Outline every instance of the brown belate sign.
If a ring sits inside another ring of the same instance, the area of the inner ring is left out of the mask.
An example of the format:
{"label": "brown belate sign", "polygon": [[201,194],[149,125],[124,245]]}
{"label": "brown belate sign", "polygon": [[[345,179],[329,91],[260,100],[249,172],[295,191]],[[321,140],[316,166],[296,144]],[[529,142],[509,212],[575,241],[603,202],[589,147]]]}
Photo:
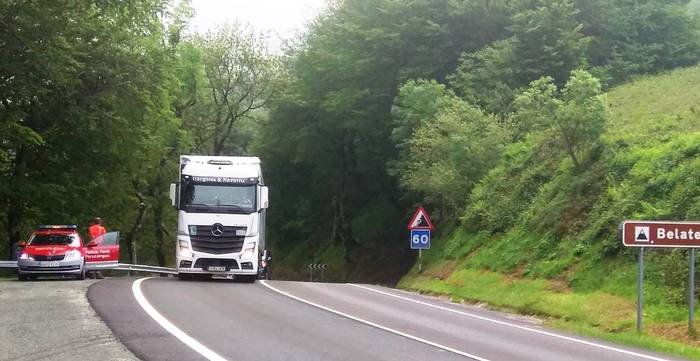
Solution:
{"label": "brown belate sign", "polygon": [[621,237],[625,246],[636,247],[700,247],[700,222],[683,222],[649,221],[625,221],[620,224]]}

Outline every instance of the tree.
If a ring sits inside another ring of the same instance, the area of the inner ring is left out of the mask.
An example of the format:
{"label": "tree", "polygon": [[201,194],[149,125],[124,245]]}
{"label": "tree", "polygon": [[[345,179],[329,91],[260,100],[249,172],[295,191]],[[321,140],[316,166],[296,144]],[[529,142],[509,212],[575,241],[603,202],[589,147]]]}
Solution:
{"label": "tree", "polygon": [[516,39],[513,48],[515,76],[519,78],[518,84],[526,84],[544,75],[551,76],[556,84],[563,85],[566,81],[571,71],[580,67],[585,61],[587,46],[589,39],[582,33],[583,25],[577,18],[579,11],[570,0],[539,0],[537,8],[524,10],[513,17],[513,23],[510,28]]}
{"label": "tree", "polygon": [[588,61],[595,75],[601,79],[608,86],[624,81],[630,80],[632,75],[657,71],[695,64],[700,58],[700,44],[697,36],[700,24],[697,17],[686,0],[671,1],[663,0],[636,1],[618,0],[612,1],[602,0],[576,0],[577,7],[580,11],[576,16],[584,25],[582,32],[592,39],[588,51]]}
{"label": "tree", "polygon": [[450,78],[452,86],[470,101],[483,107],[488,111],[500,114],[508,114],[511,110],[510,104],[515,96],[532,81],[544,75],[552,76],[556,84],[563,84],[571,71],[583,65],[589,40],[581,31],[583,26],[576,17],[578,11],[569,0],[537,0],[531,6],[526,5],[512,16],[510,26],[511,36],[507,38],[490,44],[476,52],[463,54],[455,74]]}
{"label": "tree", "polygon": [[[237,24],[229,24],[194,40],[195,49],[190,48],[187,55],[201,57],[190,60],[200,60],[204,70],[208,95],[206,114],[193,118],[185,116],[186,125],[193,133],[200,146],[208,147],[207,152],[214,155],[220,155],[225,152],[239,154],[243,152],[237,145],[228,143],[234,133],[234,125],[245,119],[251,119],[255,111],[264,107],[274,93],[273,82],[277,67],[277,60],[269,53],[263,36],[256,34]],[[188,90],[191,101],[195,101],[198,87],[205,86],[198,82],[198,69],[194,66],[187,85],[194,88]]]}
{"label": "tree", "polygon": [[601,136],[604,130],[607,117],[607,107],[600,82],[589,73],[582,70],[577,70],[572,72],[563,90],[559,92],[551,77],[544,77],[531,83],[530,88],[517,97],[514,103],[516,111],[511,120],[521,129],[532,131],[540,129],[552,129],[556,135],[557,141],[562,150],[566,152],[578,171],[581,167],[581,157],[587,150],[600,143]]}
{"label": "tree", "polygon": [[[405,138],[406,147],[400,152],[397,171],[401,183],[404,188],[421,195],[426,203],[441,209],[441,220],[450,219],[464,204],[471,189],[497,160],[507,140],[507,134],[495,118],[468,104],[434,82],[409,82],[401,88],[397,103],[403,105],[393,113],[398,117],[396,124],[400,126],[413,117],[414,128],[411,135]],[[422,116],[417,112],[411,111],[412,107],[420,104],[432,104]],[[430,90],[443,91],[437,98]],[[420,95],[428,96],[422,99]]]}
{"label": "tree", "polygon": [[[391,109],[400,86],[410,79],[424,78],[442,80],[453,71],[462,51],[474,51],[503,36],[506,31],[502,23],[510,18],[508,1],[463,1],[422,0],[407,2],[380,0],[352,0],[338,3],[311,24],[309,31],[285,61],[287,78],[279,88],[284,90],[271,105],[270,119],[264,123],[258,147],[266,168],[266,180],[271,186],[273,200],[280,206],[270,213],[271,238],[275,246],[282,247],[290,254],[293,247],[318,252],[331,246],[343,255],[347,271],[359,272],[374,277],[395,278],[408,263],[403,255],[403,239],[395,230],[395,225],[403,222],[404,212],[416,198],[402,198],[397,179],[387,172],[387,162],[396,158],[397,148],[390,139],[394,126]],[[370,253],[396,264],[393,275],[379,275],[372,271],[373,264],[365,256]],[[355,266],[367,261],[367,268]],[[407,124],[406,131],[414,126]]]}
{"label": "tree", "polygon": [[131,187],[127,170],[135,169],[130,161],[140,151],[149,128],[154,120],[170,119],[167,87],[162,78],[162,54],[163,28],[158,15],[165,7],[165,1],[115,2],[66,1],[44,3],[3,1],[0,5],[0,148],[0,202],[6,228],[6,250],[10,256],[13,246],[29,228],[40,222],[83,222],[98,214],[105,216],[111,226],[119,228],[129,223],[129,209],[117,206]]}

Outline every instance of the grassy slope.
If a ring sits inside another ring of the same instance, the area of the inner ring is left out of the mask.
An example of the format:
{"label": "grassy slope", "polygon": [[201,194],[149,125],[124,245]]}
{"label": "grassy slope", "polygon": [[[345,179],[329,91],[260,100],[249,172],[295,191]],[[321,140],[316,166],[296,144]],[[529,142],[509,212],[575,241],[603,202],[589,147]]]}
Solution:
{"label": "grassy slope", "polygon": [[[628,253],[612,258],[600,257],[601,249],[596,247],[584,248],[578,255],[575,249],[579,241],[575,239],[555,241],[527,234],[485,235],[471,235],[458,231],[439,236],[434,242],[434,248],[424,254],[424,271],[419,275],[414,268],[398,285],[403,288],[450,296],[456,301],[487,303],[489,307],[541,317],[550,325],[617,342],[649,348],[668,353],[700,360],[700,342],[686,335],[687,310],[677,303],[668,302],[668,289],[651,281],[646,287],[645,331],[642,336],[635,333],[635,286],[636,272],[633,254]],[[700,66],[655,76],[644,77],[610,91],[608,97],[611,113],[611,121],[605,138],[608,143],[622,142],[637,147],[665,144],[684,134],[700,132]],[[532,254],[551,248],[556,248],[549,257],[538,258]]]}

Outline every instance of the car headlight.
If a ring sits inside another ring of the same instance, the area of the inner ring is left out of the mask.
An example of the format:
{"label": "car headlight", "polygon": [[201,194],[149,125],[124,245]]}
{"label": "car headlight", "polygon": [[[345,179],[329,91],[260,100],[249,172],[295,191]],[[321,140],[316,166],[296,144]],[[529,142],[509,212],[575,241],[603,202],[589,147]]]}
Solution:
{"label": "car headlight", "polygon": [[80,259],[81,257],[81,255],[80,251],[76,250],[72,250],[65,253],[65,260],[71,260]]}
{"label": "car headlight", "polygon": [[25,260],[34,261],[34,258],[30,255],[28,253],[24,253],[24,252],[20,254],[19,259],[21,260]]}

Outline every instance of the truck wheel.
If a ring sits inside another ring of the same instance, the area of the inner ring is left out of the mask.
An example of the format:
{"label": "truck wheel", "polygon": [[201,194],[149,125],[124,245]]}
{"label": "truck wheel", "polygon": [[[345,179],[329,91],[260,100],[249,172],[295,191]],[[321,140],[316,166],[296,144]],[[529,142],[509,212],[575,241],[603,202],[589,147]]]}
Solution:
{"label": "truck wheel", "polygon": [[28,279],[27,275],[26,275],[19,273],[18,274],[18,281],[27,281]]}
{"label": "truck wheel", "polygon": [[185,273],[178,273],[178,279],[181,281],[188,281],[192,279],[192,275]]}
{"label": "truck wheel", "polygon": [[257,279],[257,275],[239,275],[241,276],[236,276],[237,279],[243,283],[254,283]]}

